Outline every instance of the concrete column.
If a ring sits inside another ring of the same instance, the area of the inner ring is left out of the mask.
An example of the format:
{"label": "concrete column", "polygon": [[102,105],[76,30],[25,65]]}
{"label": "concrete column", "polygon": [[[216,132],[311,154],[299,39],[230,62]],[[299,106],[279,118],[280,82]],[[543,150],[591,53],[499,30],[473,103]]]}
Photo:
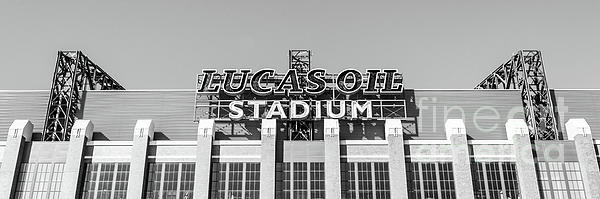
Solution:
{"label": "concrete column", "polygon": [[214,136],[214,131],[215,121],[212,119],[203,119],[199,121],[197,139],[195,170],[194,197],[196,199],[205,199],[209,198],[210,190],[211,159],[212,157],[212,144]]}
{"label": "concrete column", "polygon": [[408,189],[406,171],[406,161],[404,149],[403,128],[400,119],[385,119],[385,137],[388,142],[389,168],[390,185],[391,189],[390,190],[391,198],[404,199],[408,199]]}
{"label": "concrete column", "polygon": [[326,198],[341,198],[341,175],[340,154],[339,123],[337,119],[324,119],[324,136],[325,152],[324,150],[326,156],[324,164],[325,168],[325,194]]}
{"label": "concrete column", "polygon": [[24,146],[24,142],[31,141],[31,139],[33,128],[33,124],[28,120],[15,120],[9,128],[9,130],[7,134],[6,147],[4,150],[4,154],[2,162],[2,166],[0,170],[0,199],[10,199],[14,194],[16,190],[16,184]]}
{"label": "concrete column", "polygon": [[505,126],[508,140],[512,140],[513,146],[513,150],[515,154],[517,172],[519,184],[520,198],[533,199],[540,199],[540,195],[536,171],[531,142],[527,125],[523,119],[509,119]]}
{"label": "concrete column", "polygon": [[145,178],[147,162],[147,154],[149,141],[153,140],[154,132],[154,125],[152,120],[137,120],[134,130],[133,135],[133,145],[131,150],[130,169],[128,186],[127,193],[127,198],[134,199],[142,199],[146,182]]}
{"label": "concrete column", "polygon": [[275,199],[275,179],[276,137],[276,119],[263,119],[261,126],[261,153],[260,176],[260,199]]}
{"label": "concrete column", "polygon": [[595,150],[594,142],[592,138],[590,126],[588,124],[585,119],[571,119],[565,124],[567,135],[569,140],[574,140],[578,160],[580,167],[587,198],[600,198],[600,170]]}
{"label": "concrete column", "polygon": [[63,199],[70,199],[77,198],[80,191],[81,185],[83,185],[83,178],[82,178],[84,150],[86,142],[92,139],[93,131],[94,126],[91,121],[87,120],[77,120],[73,125],[72,129],[69,143],[69,147],[66,158],[64,171],[62,180],[60,198]]}
{"label": "concrete column", "polygon": [[446,138],[450,140],[452,153],[452,158],[453,174],[455,183],[455,187],[457,198],[471,199],[474,198],[473,184],[469,149],[467,141],[467,137],[465,125],[463,119],[448,119],[445,124]]}

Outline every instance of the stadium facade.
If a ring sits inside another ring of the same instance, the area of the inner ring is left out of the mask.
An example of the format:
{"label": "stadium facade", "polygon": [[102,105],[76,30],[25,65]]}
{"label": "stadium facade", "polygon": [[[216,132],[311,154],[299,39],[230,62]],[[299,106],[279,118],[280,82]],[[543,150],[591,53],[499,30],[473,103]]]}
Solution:
{"label": "stadium facade", "polygon": [[[49,129],[52,101],[53,91],[39,90],[0,91],[0,198],[84,198],[88,199],[121,198],[147,198],[168,199],[175,198],[264,199],[373,198],[377,199],[400,198],[525,198],[600,198],[600,173],[598,155],[600,132],[600,89],[548,89],[552,119],[545,131],[553,135],[536,136],[540,127],[533,125],[527,112],[530,107],[523,94],[526,89],[404,89],[397,73],[384,70],[366,71],[365,75],[349,72],[342,79],[345,85],[337,84],[336,77],[315,71],[312,75],[323,78],[322,82],[300,80],[311,76],[310,69],[290,69],[298,74],[266,72],[266,80],[253,85],[248,71],[247,88],[236,91],[236,86],[226,85],[228,71],[206,71],[199,76],[198,89],[182,90],[81,90],[75,120],[60,134],[57,129]],[[294,93],[296,82],[301,88],[315,88],[313,93]],[[243,78],[243,70],[236,70],[230,77]],[[358,89],[353,89],[358,80],[364,83]],[[279,88],[277,81],[290,83]],[[278,88],[285,91],[277,95]]]}

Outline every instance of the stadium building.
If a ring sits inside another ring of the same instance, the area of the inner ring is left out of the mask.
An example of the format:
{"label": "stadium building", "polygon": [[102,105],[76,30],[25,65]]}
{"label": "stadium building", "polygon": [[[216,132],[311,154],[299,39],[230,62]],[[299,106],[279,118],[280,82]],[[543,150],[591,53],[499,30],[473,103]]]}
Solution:
{"label": "stadium building", "polygon": [[202,70],[195,89],[183,90],[126,90],[106,72],[79,51],[60,51],[58,56],[51,90],[0,90],[0,198],[39,199],[54,198],[119,199],[123,198],[188,199],[194,198],[243,199],[300,199],[345,198],[351,199],[452,198],[537,199],[541,198],[600,199],[600,174],[598,156],[600,129],[600,89],[549,89],[540,52],[536,50],[522,50],[514,54],[473,89],[404,89],[402,71],[390,69],[345,70],[332,73],[311,66],[311,52],[307,50],[289,50],[289,67],[279,69],[245,70]]}

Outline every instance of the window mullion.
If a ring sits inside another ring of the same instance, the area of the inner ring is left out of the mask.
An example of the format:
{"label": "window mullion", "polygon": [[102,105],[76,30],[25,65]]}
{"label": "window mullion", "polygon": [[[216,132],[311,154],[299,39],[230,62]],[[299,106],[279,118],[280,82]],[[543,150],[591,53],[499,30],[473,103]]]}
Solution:
{"label": "window mullion", "polygon": [[490,190],[489,182],[487,178],[488,174],[487,170],[488,164],[487,162],[483,162],[481,163],[482,167],[483,179],[484,188],[486,196],[486,198],[490,198]]}
{"label": "window mullion", "polygon": [[354,162],[353,163],[354,171],[353,171],[355,176],[355,180],[354,178],[355,184],[354,182],[355,186],[355,190],[356,198],[359,199],[360,199],[359,190],[359,186],[358,169],[358,163]]}
{"label": "window mullion", "polygon": [[114,198],[115,196],[115,190],[116,184],[117,174],[119,163],[110,163],[114,165],[113,173],[113,177],[111,185],[112,186],[111,189],[111,195],[110,193],[111,198]]}
{"label": "window mullion", "polygon": [[438,198],[442,198],[441,183],[440,172],[439,165],[440,167],[440,162],[438,162],[434,164],[435,166],[435,170],[436,180],[437,190]]}
{"label": "window mullion", "polygon": [[569,198],[571,198],[571,187],[569,186],[568,173],[567,175],[566,163],[564,162],[559,163],[562,164],[562,169],[561,173],[562,173],[564,178],[565,190]]}
{"label": "window mullion", "polygon": [[[51,163],[48,165],[52,166],[49,170],[49,172],[45,174],[48,175],[49,175],[49,181],[46,182],[48,183],[47,190],[44,190],[45,193],[46,191],[46,196],[48,197],[50,196],[50,192],[53,179],[52,180],[54,173],[54,163]],[[44,177],[46,177],[45,175]]]}
{"label": "window mullion", "polygon": [[246,181],[246,175],[247,163],[242,163],[242,188],[241,186],[242,190],[242,199],[243,199],[247,198],[245,197],[246,191],[246,185],[245,187]]}
{"label": "window mullion", "polygon": [[501,190],[502,190],[503,197],[508,197],[508,192],[506,191],[504,175],[503,164],[504,166],[503,162],[499,162],[498,165],[498,166],[500,177]]}
{"label": "window mullion", "polygon": [[166,167],[167,165],[164,163],[159,163],[161,166],[161,173],[159,181],[159,199],[162,199],[163,197],[164,187],[164,183],[165,179],[164,179]]}
{"label": "window mullion", "polygon": [[377,199],[377,197],[375,191],[376,187],[375,180],[375,162],[370,162],[372,163],[368,163],[371,165],[371,169],[370,173],[371,177],[371,190],[373,197],[373,198]]}
{"label": "window mullion", "polygon": [[552,177],[552,171],[548,162],[541,162],[542,165],[543,163],[546,169],[544,172],[546,173],[547,177],[547,184],[549,185],[549,189],[550,190],[546,191],[550,193],[552,198],[554,198],[555,193],[552,181],[555,180]]}
{"label": "window mullion", "polygon": [[[32,185],[30,190],[27,191],[30,192],[29,198],[33,198],[34,192],[36,186],[37,174],[37,168],[39,164],[35,163],[27,163],[29,165],[26,167],[28,167],[27,170],[29,170],[29,168],[30,166],[33,167],[33,172],[32,170],[33,175],[32,180]],[[28,172],[30,171],[26,171]]]}
{"label": "window mullion", "polygon": [[178,176],[177,180],[176,197],[178,199],[180,198],[181,183],[182,171],[183,168],[182,167],[183,163],[176,163],[179,165],[177,165],[179,169],[178,170],[177,176]]}
{"label": "window mullion", "polygon": [[306,177],[307,183],[307,195],[308,199],[311,199],[311,163],[309,162],[305,163],[307,164],[306,168],[307,168],[306,172],[307,178]]}
{"label": "window mullion", "polygon": [[418,171],[420,179],[420,180],[419,184],[420,182],[421,191],[420,189],[421,194],[421,198],[425,198],[425,193],[424,180],[423,175],[422,164],[421,162],[417,162],[418,167]]}
{"label": "window mullion", "polygon": [[229,184],[230,180],[229,176],[230,178],[229,172],[230,174],[230,169],[231,163],[224,163],[226,168],[225,173],[225,197],[228,198],[229,198]]}
{"label": "window mullion", "polygon": [[290,172],[290,199],[294,199],[294,181],[295,183],[294,178],[294,162],[290,162],[290,168],[289,166]]}
{"label": "window mullion", "polygon": [[100,172],[102,164],[103,163],[95,163],[97,164],[96,171],[95,185],[93,197],[95,199],[99,198],[98,197],[99,189],[98,191],[100,180]]}

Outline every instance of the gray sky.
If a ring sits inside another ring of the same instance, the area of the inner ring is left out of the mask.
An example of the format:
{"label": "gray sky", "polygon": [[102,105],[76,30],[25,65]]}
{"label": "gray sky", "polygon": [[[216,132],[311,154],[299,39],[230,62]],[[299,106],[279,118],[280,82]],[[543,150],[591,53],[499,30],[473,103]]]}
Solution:
{"label": "gray sky", "polygon": [[397,68],[404,73],[406,88],[472,88],[514,52],[519,49],[542,49],[550,88],[600,88],[599,72],[600,62],[600,1],[466,1],[462,0],[444,1],[396,1],[371,3],[345,0],[327,1],[304,0],[298,1],[131,1],[125,3],[116,0],[88,1],[68,1],[0,0],[0,89],[49,89],[57,50],[81,50],[128,89],[194,88],[195,74],[206,68],[246,68],[257,69],[269,67],[283,71],[287,66],[287,50],[291,48],[306,48],[314,50],[313,67],[327,68],[329,72],[337,72],[344,68]]}

